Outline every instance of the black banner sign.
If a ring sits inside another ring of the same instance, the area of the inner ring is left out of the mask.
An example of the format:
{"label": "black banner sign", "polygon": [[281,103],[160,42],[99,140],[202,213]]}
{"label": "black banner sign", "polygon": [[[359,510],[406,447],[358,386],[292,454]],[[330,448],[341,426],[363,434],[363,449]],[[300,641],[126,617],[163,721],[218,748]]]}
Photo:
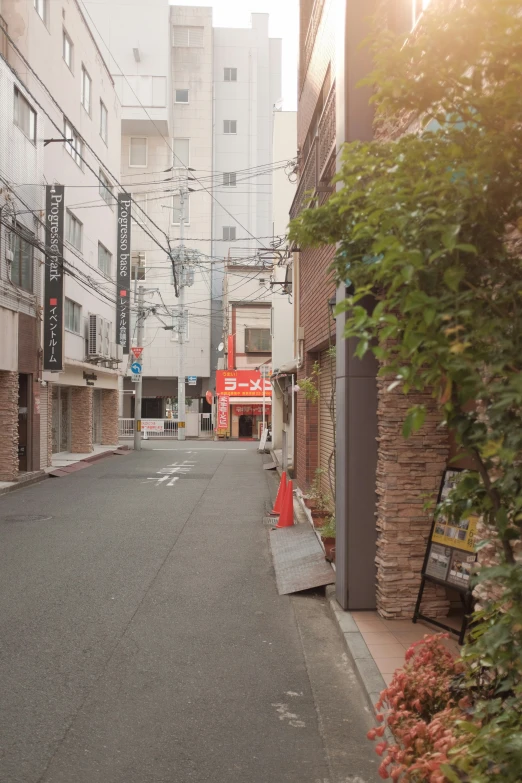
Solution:
{"label": "black banner sign", "polygon": [[117,252],[117,307],[116,342],[123,346],[123,354],[129,354],[130,344],[130,290],[131,268],[131,195],[121,192],[118,196],[118,229]]}
{"label": "black banner sign", "polygon": [[64,186],[53,185],[46,187],[46,224],[45,237],[46,251],[44,299],[44,346],[43,369],[51,371],[63,371],[63,332],[64,310],[63,251],[64,217]]}

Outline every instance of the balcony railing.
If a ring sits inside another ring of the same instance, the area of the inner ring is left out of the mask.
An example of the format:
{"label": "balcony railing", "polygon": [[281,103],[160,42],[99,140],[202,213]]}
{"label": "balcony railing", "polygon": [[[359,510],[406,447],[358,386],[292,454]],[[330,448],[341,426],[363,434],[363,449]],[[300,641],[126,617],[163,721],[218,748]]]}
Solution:
{"label": "balcony railing", "polygon": [[335,160],[336,144],[335,81],[332,86],[319,121],[317,134],[314,138],[306,159],[300,169],[300,176],[294,199],[290,209],[290,219],[294,218],[313,201],[318,192],[329,193],[333,191],[331,181],[335,168],[332,164]]}
{"label": "balcony railing", "polygon": [[325,0],[315,0],[313,7],[303,48],[303,57],[301,65],[301,69],[300,87],[303,87],[306,75],[313,50],[317,33],[321,19]]}

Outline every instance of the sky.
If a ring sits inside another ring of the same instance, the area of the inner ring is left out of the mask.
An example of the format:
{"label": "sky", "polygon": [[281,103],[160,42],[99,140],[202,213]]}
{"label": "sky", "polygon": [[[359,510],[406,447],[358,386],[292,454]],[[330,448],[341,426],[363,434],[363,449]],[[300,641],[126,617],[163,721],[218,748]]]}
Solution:
{"label": "sky", "polygon": [[213,27],[250,27],[250,14],[254,12],[269,13],[270,17],[269,26],[269,36],[282,38],[282,58],[283,72],[282,76],[283,102],[283,110],[296,110],[297,104],[298,23],[298,0],[176,0],[173,4],[183,6],[204,6],[213,8]]}

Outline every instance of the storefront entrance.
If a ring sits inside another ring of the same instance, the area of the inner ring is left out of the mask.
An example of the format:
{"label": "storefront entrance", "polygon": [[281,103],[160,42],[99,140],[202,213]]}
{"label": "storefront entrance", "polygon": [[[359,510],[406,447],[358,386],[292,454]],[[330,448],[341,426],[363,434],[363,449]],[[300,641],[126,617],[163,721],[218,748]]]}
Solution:
{"label": "storefront entrance", "polygon": [[240,415],[239,420],[239,437],[249,438],[253,438],[253,420],[251,415]]}
{"label": "storefront entrance", "polygon": [[71,399],[70,388],[53,385],[52,394],[52,452],[55,453],[66,451],[70,451],[71,407]]}

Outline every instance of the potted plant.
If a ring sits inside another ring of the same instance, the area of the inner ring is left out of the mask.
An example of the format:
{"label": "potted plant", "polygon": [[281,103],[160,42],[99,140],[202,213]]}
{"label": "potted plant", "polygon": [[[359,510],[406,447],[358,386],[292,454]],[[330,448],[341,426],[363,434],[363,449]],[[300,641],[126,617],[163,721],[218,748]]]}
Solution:
{"label": "potted plant", "polygon": [[325,524],[321,527],[320,532],[321,537],[325,550],[325,559],[330,562],[334,562],[335,558],[336,527],[335,516],[330,515],[327,519]]}
{"label": "potted plant", "polygon": [[315,472],[315,478],[307,494],[303,498],[306,506],[309,510],[313,511],[317,507],[318,503],[318,496],[321,494],[320,483],[321,474],[324,472],[322,468],[317,468]]}
{"label": "potted plant", "polygon": [[316,528],[322,528],[326,523],[331,514],[332,508],[332,503],[330,495],[319,490],[315,498],[316,503],[314,508],[312,510],[312,519]]}

